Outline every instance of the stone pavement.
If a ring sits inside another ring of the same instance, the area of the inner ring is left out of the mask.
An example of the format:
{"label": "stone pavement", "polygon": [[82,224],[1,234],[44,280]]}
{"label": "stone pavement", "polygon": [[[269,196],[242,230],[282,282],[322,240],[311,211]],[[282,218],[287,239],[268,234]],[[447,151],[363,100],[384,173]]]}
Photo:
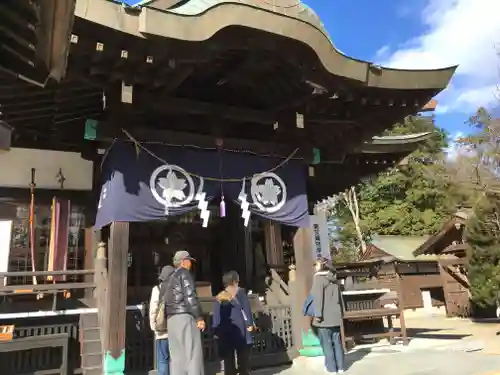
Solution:
{"label": "stone pavement", "polygon": [[[459,351],[433,350],[426,349],[413,351],[405,351],[381,354],[367,353],[362,359],[358,352],[355,356],[348,356],[348,364],[347,375],[370,375],[374,374],[395,375],[500,375],[500,355],[486,355],[479,352],[467,353]],[[319,375],[325,374],[322,358],[298,358],[290,368],[268,369],[256,372],[255,375]]]}
{"label": "stone pavement", "polygon": [[[500,331],[500,322],[480,323],[437,316],[411,319],[407,320],[411,340],[409,346],[397,345],[391,346],[386,340],[377,344],[357,346],[354,350],[347,355],[347,375],[365,375],[369,374],[400,375],[500,375],[500,336],[496,333]],[[258,371],[255,375],[316,375],[325,374],[323,363],[323,358],[309,358],[299,357],[291,367]]]}
{"label": "stone pavement", "polygon": [[[347,375],[478,375],[500,375],[500,320],[492,321],[473,322],[466,319],[449,319],[442,315],[420,316],[408,314],[407,325],[411,340],[409,346],[397,345],[391,346],[386,340],[373,345],[360,345],[347,355]],[[323,363],[323,358],[308,358],[300,357],[289,368],[278,368],[256,371],[254,375],[319,375],[325,374]]]}

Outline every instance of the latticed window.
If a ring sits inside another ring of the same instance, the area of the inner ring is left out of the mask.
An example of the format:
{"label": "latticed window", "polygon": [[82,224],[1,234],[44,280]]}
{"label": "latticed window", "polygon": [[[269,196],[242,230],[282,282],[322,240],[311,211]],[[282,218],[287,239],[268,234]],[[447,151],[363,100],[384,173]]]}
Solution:
{"label": "latticed window", "polygon": [[[4,202],[0,202],[0,220],[11,220],[12,224],[8,272],[19,272],[32,271],[32,260],[29,240],[30,234],[29,211],[29,204],[23,202],[8,201]],[[50,243],[50,236],[52,213],[50,204],[37,204],[35,208],[35,246],[36,270],[46,270],[48,262]],[[84,224],[85,220],[82,207],[72,206],[70,217],[68,243],[68,249],[66,265],[68,270],[83,269],[84,261]],[[7,280],[8,284],[13,285],[32,284],[32,277],[12,277]],[[70,276],[67,281],[78,281],[78,276]]]}

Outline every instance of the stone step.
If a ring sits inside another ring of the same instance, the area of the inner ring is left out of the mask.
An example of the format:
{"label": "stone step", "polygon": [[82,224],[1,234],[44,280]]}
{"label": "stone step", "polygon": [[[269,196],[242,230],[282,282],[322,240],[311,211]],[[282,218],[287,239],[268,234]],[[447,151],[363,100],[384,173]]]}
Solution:
{"label": "stone step", "polygon": [[97,313],[92,313],[90,314],[82,314],[80,317],[80,324],[83,328],[87,329],[88,328],[92,328],[99,327],[98,317]]}
{"label": "stone step", "polygon": [[102,365],[102,354],[100,353],[91,353],[87,354],[83,354],[81,357],[81,363],[82,368],[88,368],[97,367]]}
{"label": "stone step", "polygon": [[82,335],[82,339],[83,341],[96,340],[100,340],[100,330],[98,327],[95,327],[91,328],[85,328],[81,329]]}
{"label": "stone step", "polygon": [[84,368],[83,367],[83,372],[82,370],[83,375],[102,375],[103,373],[102,366],[96,366],[98,367]]}
{"label": "stone step", "polygon": [[101,353],[102,352],[102,348],[101,341],[99,340],[84,340],[81,345],[82,345],[82,349],[81,351],[82,355],[89,354]]}

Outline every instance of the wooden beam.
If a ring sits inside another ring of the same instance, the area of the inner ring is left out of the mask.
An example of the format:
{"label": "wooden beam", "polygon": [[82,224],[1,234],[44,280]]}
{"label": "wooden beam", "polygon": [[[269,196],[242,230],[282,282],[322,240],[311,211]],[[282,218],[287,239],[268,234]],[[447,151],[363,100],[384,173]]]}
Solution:
{"label": "wooden beam", "polygon": [[470,284],[466,276],[458,271],[459,270],[453,269],[451,265],[446,265],[444,266],[443,266],[446,272],[451,276],[460,284],[465,288],[468,290],[472,289],[471,288]]}
{"label": "wooden beam", "polygon": [[184,83],[194,71],[194,67],[193,66],[189,66],[182,69],[173,76],[171,74],[171,80],[163,85],[163,92],[166,93],[170,93],[176,89]]}
{"label": "wooden beam", "polygon": [[[191,145],[206,148],[216,148],[216,137],[212,136],[185,132],[181,132],[144,127],[128,127],[124,125],[126,130],[137,140],[144,142],[150,141],[165,142],[166,144],[183,145]],[[274,155],[278,157],[287,157],[296,149],[287,143],[283,143],[246,139],[224,138],[224,148],[229,150],[250,151],[260,154]],[[104,123],[99,125],[98,130],[97,140],[107,142],[111,141],[116,138],[121,139],[128,139],[126,135],[122,132],[121,128],[112,123]],[[308,160],[312,158],[312,150],[308,149],[300,149],[295,155],[296,158],[302,158]],[[116,125],[123,125],[121,122]]]}
{"label": "wooden beam", "polygon": [[[46,189],[37,189],[37,203],[46,204],[51,204],[53,197],[57,196],[58,198],[70,200],[75,205],[82,207],[86,207],[91,201],[92,194],[90,191],[70,190]],[[29,186],[26,183],[26,187],[22,188],[10,187],[0,187],[0,195],[4,200],[8,199],[12,199],[13,201],[25,199],[26,198]]]}
{"label": "wooden beam", "polygon": [[168,113],[181,113],[199,115],[209,115],[215,117],[231,119],[247,123],[256,123],[272,125],[278,118],[277,114],[269,112],[225,105],[198,101],[188,99],[174,98],[163,93],[159,95],[152,93],[145,94],[143,93],[137,93],[137,99],[134,98],[134,103],[138,102],[142,106],[153,109],[160,112]]}
{"label": "wooden beam", "polygon": [[262,57],[260,56],[251,54],[251,55],[241,59],[235,66],[220,77],[217,83],[218,85],[222,85],[228,82],[234,82],[232,81],[241,82],[243,77],[247,77],[250,69],[258,65],[261,70],[270,65],[269,60],[262,61]]}
{"label": "wooden beam", "polygon": [[[404,289],[402,285],[401,275],[397,272],[396,267],[394,262],[394,271],[396,275],[398,295],[398,301],[399,315],[401,335],[403,341],[403,345],[407,346],[409,344],[409,340],[407,335],[407,331],[404,313],[405,309],[404,302]],[[390,319],[392,318],[387,318]]]}
{"label": "wooden beam", "polygon": [[126,321],[127,279],[127,260],[129,244],[129,223],[125,222],[112,222],[110,229],[110,234],[108,246],[108,274],[107,297],[104,303],[104,308],[102,312],[101,328],[103,335],[103,341],[102,345],[103,353],[103,374],[123,375],[125,368],[125,343]]}
{"label": "wooden beam", "polygon": [[[206,102],[180,98],[175,98],[165,94],[143,93],[138,92],[134,100],[134,104],[138,102],[140,107],[152,109],[161,113],[175,113],[197,115],[207,115],[216,118],[224,118],[234,120],[244,124],[255,123],[267,125],[271,126],[283,116],[283,113],[279,113],[272,110],[259,110]],[[307,115],[306,120],[309,123],[320,123],[334,125],[356,124],[357,122],[351,119],[337,118],[330,116],[313,116]],[[295,119],[295,110],[291,112]]]}
{"label": "wooden beam", "polygon": [[76,1],[72,0],[61,1],[57,0],[45,0],[43,6],[40,7],[41,25],[36,29],[37,33],[38,43],[36,51],[38,56],[45,64],[49,69],[51,77],[59,82],[65,76],[67,65],[69,46],[70,45],[69,36],[71,30],[73,26],[74,13]]}

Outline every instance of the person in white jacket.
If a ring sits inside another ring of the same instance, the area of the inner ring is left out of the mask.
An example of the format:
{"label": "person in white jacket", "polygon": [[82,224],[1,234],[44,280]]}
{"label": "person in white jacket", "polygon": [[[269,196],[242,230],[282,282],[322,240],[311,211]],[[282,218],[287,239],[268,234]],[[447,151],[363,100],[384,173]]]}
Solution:
{"label": "person in white jacket", "polygon": [[168,281],[170,277],[176,270],[170,266],[165,266],[162,270],[159,277],[159,284],[152,289],[149,311],[150,328],[155,332],[156,350],[156,355],[157,361],[156,366],[158,375],[169,375],[169,365],[170,359],[168,337],[168,333],[166,329],[161,331],[157,331],[157,319],[160,307],[160,303],[165,303],[165,294]]}

